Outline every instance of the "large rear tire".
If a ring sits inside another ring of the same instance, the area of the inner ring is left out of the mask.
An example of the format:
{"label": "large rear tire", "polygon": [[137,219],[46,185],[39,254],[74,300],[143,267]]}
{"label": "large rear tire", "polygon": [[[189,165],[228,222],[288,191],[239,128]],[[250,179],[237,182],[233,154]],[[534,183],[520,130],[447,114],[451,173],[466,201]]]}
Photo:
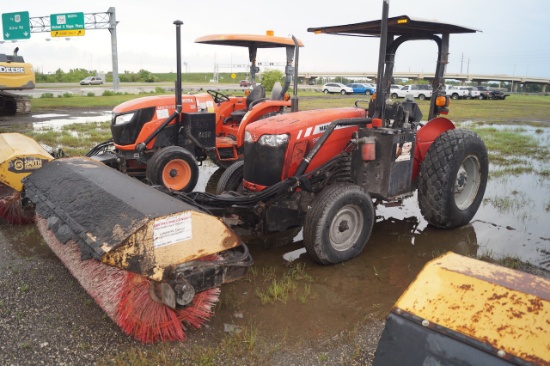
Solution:
{"label": "large rear tire", "polygon": [[230,191],[240,192],[244,189],[242,185],[244,166],[244,160],[239,160],[227,168],[221,176],[218,182],[216,189],[216,194],[222,194],[223,192]]}
{"label": "large rear tire", "polygon": [[169,146],[160,149],[153,154],[152,158],[148,161],[146,171],[146,177],[153,184],[162,185],[168,188],[176,191],[189,192],[193,190],[197,183],[199,172],[197,162],[191,153],[185,149],[179,146]]}
{"label": "large rear tire", "polygon": [[375,212],[370,195],[362,187],[349,183],[336,183],[325,188],[315,199],[306,214],[304,226],[303,237],[305,248],[313,260],[322,264],[332,264],[344,261],[355,257],[362,251],[371,234],[374,222]]}
{"label": "large rear tire", "polygon": [[460,129],[453,129],[443,133],[432,143],[421,165],[418,188],[418,199],[421,212],[425,219],[434,226],[444,228],[455,228],[467,224],[473,217],[477,211],[483,198],[486,187],[488,175],[488,157],[486,148],[480,137],[472,131]]}

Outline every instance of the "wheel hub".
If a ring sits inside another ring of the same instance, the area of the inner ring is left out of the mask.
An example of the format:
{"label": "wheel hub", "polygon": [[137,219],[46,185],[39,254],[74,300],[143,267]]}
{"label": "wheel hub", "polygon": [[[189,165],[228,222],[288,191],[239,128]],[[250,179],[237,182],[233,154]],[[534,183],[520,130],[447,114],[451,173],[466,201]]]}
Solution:
{"label": "wheel hub", "polygon": [[463,191],[465,188],[467,184],[468,179],[468,175],[466,171],[463,166],[461,166],[458,172],[455,187],[455,192],[459,193]]}
{"label": "wheel hub", "polygon": [[477,157],[473,155],[466,157],[458,170],[454,186],[454,197],[457,208],[464,210],[470,207],[474,200],[481,184],[481,164]]}
{"label": "wheel hub", "polygon": [[363,213],[356,205],[346,205],[337,213],[333,220],[329,230],[329,235],[331,244],[334,249],[339,251],[343,251],[347,250],[354,245],[361,233],[362,227],[364,223]]}

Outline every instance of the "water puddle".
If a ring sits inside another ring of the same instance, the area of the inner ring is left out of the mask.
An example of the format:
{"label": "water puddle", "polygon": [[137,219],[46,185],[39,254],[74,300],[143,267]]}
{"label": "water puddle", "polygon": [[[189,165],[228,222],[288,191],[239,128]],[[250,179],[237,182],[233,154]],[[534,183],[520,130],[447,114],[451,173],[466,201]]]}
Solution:
{"label": "water puddle", "polygon": [[81,116],[72,116],[69,114],[36,114],[31,117],[35,119],[44,119],[44,121],[36,122],[32,122],[32,128],[37,131],[40,130],[49,129],[60,130],[64,126],[74,124],[108,122],[111,118],[111,111],[103,111],[99,112],[89,112]]}

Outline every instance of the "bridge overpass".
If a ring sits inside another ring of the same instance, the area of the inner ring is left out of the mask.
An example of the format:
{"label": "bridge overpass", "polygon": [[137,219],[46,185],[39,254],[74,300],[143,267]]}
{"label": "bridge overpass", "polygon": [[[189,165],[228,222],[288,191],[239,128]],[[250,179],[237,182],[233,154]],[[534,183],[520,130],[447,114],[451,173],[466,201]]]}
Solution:
{"label": "bridge overpass", "polygon": [[[463,86],[468,81],[479,84],[490,81],[512,83],[512,92],[516,92],[519,86],[529,84],[537,84],[541,85],[543,94],[550,84],[550,78],[527,77],[496,74],[481,74],[459,73],[445,73],[445,80],[459,80]],[[376,70],[371,72],[300,72],[298,76],[306,81],[313,79],[327,77],[341,77],[351,79],[369,78],[376,82],[377,74]],[[393,72],[394,78],[399,79],[403,78],[410,79],[422,79],[431,80],[433,77],[433,72]]]}

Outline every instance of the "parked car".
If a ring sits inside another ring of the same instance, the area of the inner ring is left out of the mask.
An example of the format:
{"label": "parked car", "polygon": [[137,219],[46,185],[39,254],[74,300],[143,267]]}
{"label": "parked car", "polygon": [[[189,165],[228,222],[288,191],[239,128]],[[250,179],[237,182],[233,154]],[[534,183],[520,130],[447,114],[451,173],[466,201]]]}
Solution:
{"label": "parked car", "polygon": [[392,99],[401,98],[405,98],[409,95],[420,100],[424,100],[431,97],[432,93],[431,86],[427,84],[413,84],[409,85],[401,86],[401,89],[392,89],[390,95]]}
{"label": "parked car", "polygon": [[251,86],[251,82],[250,82],[247,80],[241,80],[239,84],[240,87],[247,87]]}
{"label": "parked car", "polygon": [[472,99],[479,99],[480,93],[480,92],[476,87],[468,86],[459,86],[458,88],[463,90],[467,90],[468,91],[468,95],[467,93],[466,98]]}
{"label": "parked car", "polygon": [[326,94],[333,93],[347,94],[351,94],[353,93],[353,89],[352,88],[340,83],[325,83],[322,88],[322,92]]}
{"label": "parked car", "polygon": [[347,86],[353,89],[353,93],[360,94],[372,95],[376,92],[376,88],[373,84],[355,83],[350,83],[352,84],[347,84]]}
{"label": "parked car", "polygon": [[93,76],[89,76],[84,79],[80,81],[80,85],[99,85],[103,84],[103,80],[101,77]]}
{"label": "parked car", "polygon": [[450,85],[446,87],[446,95],[450,97],[450,98],[454,100],[461,99],[465,99],[469,98],[470,93],[467,87]]}
{"label": "parked car", "polygon": [[479,91],[479,99],[497,99],[504,100],[508,95],[509,94],[505,94],[503,91],[496,89],[490,89],[487,87],[483,86],[479,86],[475,88]]}
{"label": "parked car", "polygon": [[390,90],[397,90],[401,89],[402,85],[394,84],[393,84],[390,86]]}

